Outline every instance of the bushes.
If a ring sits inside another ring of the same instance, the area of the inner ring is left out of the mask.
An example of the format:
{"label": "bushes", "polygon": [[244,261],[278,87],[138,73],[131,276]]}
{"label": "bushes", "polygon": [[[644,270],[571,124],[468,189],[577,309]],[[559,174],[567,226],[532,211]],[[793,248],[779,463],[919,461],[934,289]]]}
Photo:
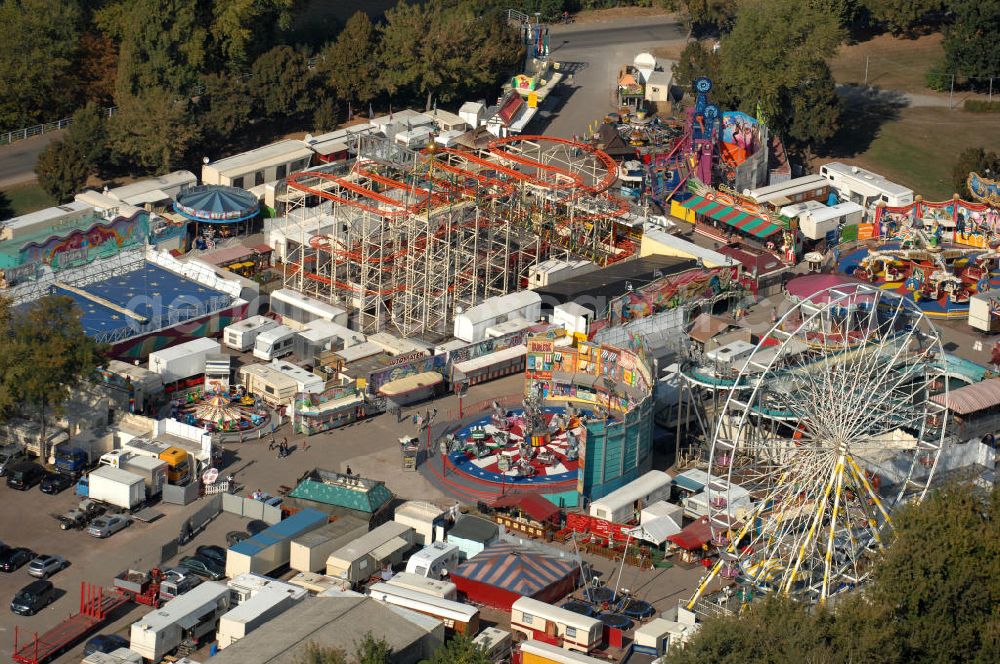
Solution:
{"label": "bushes", "polygon": [[951,85],[952,79],[952,73],[947,70],[946,65],[942,60],[929,67],[925,75],[925,81],[928,87],[936,91],[947,91]]}
{"label": "bushes", "polygon": [[966,99],[963,107],[965,111],[977,113],[1000,113],[1000,101],[991,101],[971,99]]}

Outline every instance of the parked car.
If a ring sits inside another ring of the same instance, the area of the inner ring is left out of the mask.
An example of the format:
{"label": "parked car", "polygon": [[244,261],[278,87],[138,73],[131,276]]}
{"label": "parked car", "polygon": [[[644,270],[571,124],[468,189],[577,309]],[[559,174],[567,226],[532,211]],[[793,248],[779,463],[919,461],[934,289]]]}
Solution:
{"label": "parked car", "polygon": [[29,549],[22,547],[8,547],[0,551],[0,570],[8,573],[13,572],[26,564],[34,558],[35,554]]}
{"label": "parked car", "polygon": [[214,545],[202,545],[197,547],[196,552],[197,556],[210,559],[224,567],[226,563],[227,550],[221,547]]}
{"label": "parked car", "polygon": [[106,538],[131,525],[131,517],[115,514],[113,515],[103,515],[93,520],[88,527],[87,531],[91,536],[99,538]]}
{"label": "parked car", "polygon": [[75,481],[71,476],[63,473],[57,473],[49,472],[42,479],[39,486],[40,491],[50,495],[54,495],[59,493],[73,485]]}
{"label": "parked car", "polygon": [[8,487],[22,491],[26,491],[41,481],[46,472],[42,466],[34,462],[28,461],[22,461],[8,467],[6,474],[6,482]]}
{"label": "parked car", "polygon": [[164,577],[160,584],[159,596],[161,600],[166,601],[183,594],[202,583],[203,579],[189,570],[181,568],[172,568],[164,571]]}
{"label": "parked car", "polygon": [[0,476],[5,476],[10,468],[20,462],[29,460],[28,454],[22,446],[15,444],[8,444],[0,448]]}
{"label": "parked car", "polygon": [[115,634],[100,634],[89,639],[86,643],[84,649],[84,656],[89,656],[97,652],[107,654],[109,654],[121,648],[129,648],[129,640]]}
{"label": "parked car", "polygon": [[251,536],[247,533],[242,531],[231,531],[226,534],[227,545],[231,547],[239,542],[249,538]]}
{"label": "parked car", "polygon": [[28,566],[28,574],[40,578],[47,578],[67,567],[69,563],[63,556],[42,554],[31,560]]}
{"label": "parked car", "polygon": [[56,592],[52,582],[45,580],[36,580],[21,589],[14,597],[10,605],[11,612],[27,616],[33,615],[56,599]]}
{"label": "parked car", "polygon": [[225,567],[210,559],[196,555],[182,558],[179,562],[178,566],[200,576],[213,580],[219,580],[225,577]]}

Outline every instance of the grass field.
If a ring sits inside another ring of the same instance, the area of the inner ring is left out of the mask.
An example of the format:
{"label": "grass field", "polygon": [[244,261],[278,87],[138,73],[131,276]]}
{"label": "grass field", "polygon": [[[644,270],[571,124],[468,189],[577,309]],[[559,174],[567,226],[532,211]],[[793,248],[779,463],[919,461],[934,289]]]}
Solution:
{"label": "grass field", "polygon": [[[899,111],[899,117],[882,125],[865,151],[842,161],[878,172],[891,180],[907,186],[928,199],[941,200],[950,197],[954,192],[952,181],[952,167],[959,152],[968,147],[987,147],[1000,145],[1000,124],[994,115],[967,113],[963,111],[951,111],[945,108],[905,108]],[[814,168],[830,159],[817,159]]]}
{"label": "grass field", "polygon": [[864,84],[866,61],[868,68],[868,84],[888,89],[912,93],[931,93],[925,82],[926,71],[944,56],[941,34],[933,34],[913,39],[905,39],[882,35],[861,43],[841,46],[837,54],[829,63],[836,82],[844,84]]}
{"label": "grass field", "polygon": [[[943,56],[940,34],[911,39],[902,39],[884,35],[856,45],[842,46],[838,54],[829,64],[838,84],[863,84],[866,57],[868,61],[868,83],[883,90],[912,95],[909,102],[901,95],[883,92],[882,97],[894,99],[889,103],[857,104],[855,95],[844,97],[845,109],[844,126],[831,156],[844,162],[865,167],[908,187],[928,199],[941,200],[953,195],[952,168],[961,150],[970,147],[991,147],[1000,145],[1000,121],[995,114],[977,114],[930,105],[948,101],[948,94],[931,91],[925,84],[925,72]],[[814,161],[813,167],[830,160],[830,156]],[[956,107],[963,96],[956,93]]]}
{"label": "grass field", "polygon": [[36,183],[13,186],[0,193],[0,220],[21,215],[55,205],[57,203]]}

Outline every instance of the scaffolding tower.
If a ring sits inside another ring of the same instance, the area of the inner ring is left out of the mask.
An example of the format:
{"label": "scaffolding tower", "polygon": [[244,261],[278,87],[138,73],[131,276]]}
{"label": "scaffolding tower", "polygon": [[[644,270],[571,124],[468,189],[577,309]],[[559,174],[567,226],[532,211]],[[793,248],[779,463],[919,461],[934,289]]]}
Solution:
{"label": "scaffolding tower", "polygon": [[352,161],[290,175],[279,198],[286,207],[283,228],[287,244],[284,271],[284,286],[350,309],[362,333],[391,331],[402,336],[448,336],[454,314],[485,299],[525,287],[529,268],[548,257],[583,257],[603,266],[631,255],[636,247],[623,220],[631,213],[627,202],[606,193],[617,177],[616,164],[605,154],[585,144],[546,137],[516,137],[495,140],[477,151],[432,145],[416,151],[379,135],[358,136]]}

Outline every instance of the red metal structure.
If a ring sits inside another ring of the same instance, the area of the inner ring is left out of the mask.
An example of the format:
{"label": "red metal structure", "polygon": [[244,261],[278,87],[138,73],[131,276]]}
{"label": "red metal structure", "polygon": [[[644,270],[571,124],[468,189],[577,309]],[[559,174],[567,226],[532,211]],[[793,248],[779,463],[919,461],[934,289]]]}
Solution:
{"label": "red metal structure", "polygon": [[132,599],[129,595],[115,591],[107,592],[101,587],[82,582],[79,612],[72,615],[41,635],[34,633],[30,640],[22,642],[20,638],[20,630],[15,627],[15,642],[12,660],[18,664],[40,664],[56,657],[94,631],[107,620],[109,614]]}

